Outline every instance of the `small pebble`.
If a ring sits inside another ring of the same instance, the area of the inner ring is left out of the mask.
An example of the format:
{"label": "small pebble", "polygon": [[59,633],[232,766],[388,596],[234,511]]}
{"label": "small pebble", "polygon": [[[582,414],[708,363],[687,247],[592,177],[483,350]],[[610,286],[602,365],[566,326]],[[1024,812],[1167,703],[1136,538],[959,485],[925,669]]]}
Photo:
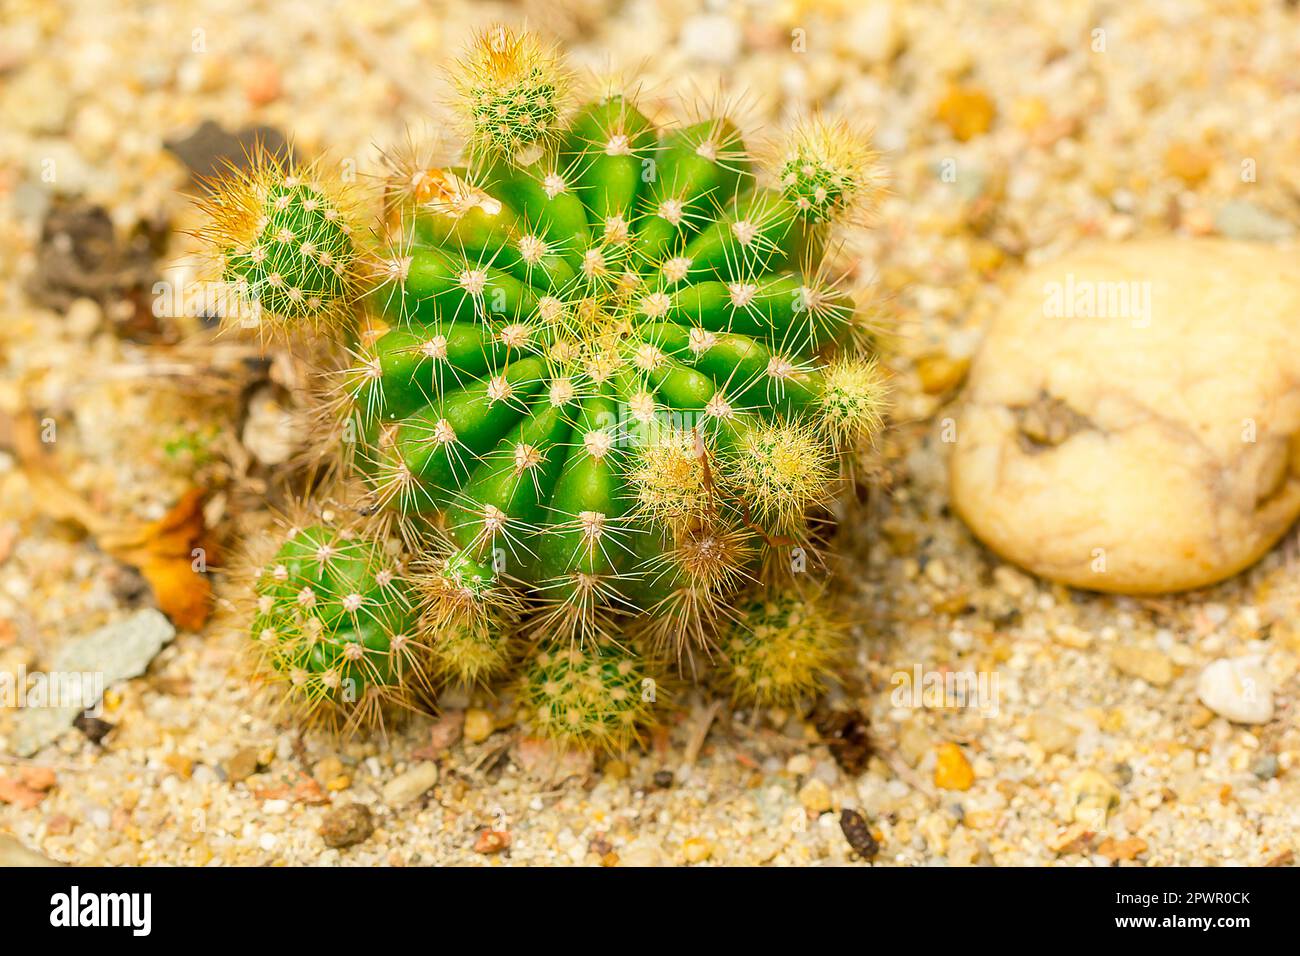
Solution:
{"label": "small pebble", "polygon": [[1130,861],[1148,850],[1148,845],[1145,840],[1135,837],[1125,839],[1119,840],[1112,838],[1105,839],[1097,848],[1097,854],[1113,861]]}
{"label": "small pebble", "polygon": [[109,732],[113,731],[114,725],[100,718],[90,717],[80,714],[73,722],[73,726],[80,731],[93,744],[100,745]]}
{"label": "small pebble", "polygon": [[877,0],[864,5],[855,12],[845,29],[845,46],[867,63],[885,63],[891,60],[898,51],[902,42],[902,32],[900,28],[900,14],[895,4],[886,0]]}
{"label": "small pebble", "polygon": [[1263,724],[1272,719],[1274,707],[1272,678],[1260,656],[1216,660],[1204,669],[1198,681],[1197,694],[1206,707],[1233,722],[1247,724]]}
{"label": "small pebble", "polygon": [[225,772],[227,781],[232,784],[242,782],[257,772],[259,765],[259,749],[254,747],[246,747],[238,751],[231,757],[224,761],[222,765]]}
{"label": "small pebble", "polygon": [[326,845],[333,848],[342,848],[352,846],[365,841],[375,831],[372,815],[368,807],[357,803],[350,803],[334,809],[326,815],[319,832]]}
{"label": "small pebble", "polygon": [[1145,681],[1153,686],[1162,687],[1167,685],[1174,679],[1174,666],[1169,657],[1158,650],[1128,646],[1121,646],[1113,649],[1111,656],[1112,664],[1122,673]]}
{"label": "small pebble", "polygon": [[1171,145],[1165,152],[1164,161],[1166,172],[1182,181],[1186,185],[1194,188],[1206,179],[1212,167],[1213,158],[1209,150],[1204,147],[1193,144],[1179,142]]}
{"label": "small pebble", "polygon": [[711,842],[702,838],[689,838],[683,845],[683,853],[688,863],[697,863],[702,862],[710,858],[713,852],[713,846]]}
{"label": "small pebble", "polygon": [[1252,766],[1251,771],[1259,780],[1269,780],[1273,778],[1277,775],[1279,767],[1278,757],[1274,754],[1266,754],[1258,759]]}
{"label": "small pebble", "polygon": [[478,743],[487,739],[492,733],[494,729],[493,717],[488,711],[476,708],[470,708],[465,715],[463,734],[465,740],[471,743]]}
{"label": "small pebble", "polygon": [[313,776],[318,782],[325,784],[330,780],[344,773],[344,766],[341,760],[336,756],[329,756],[319,761],[313,768]]}
{"label": "small pebble", "polygon": [[983,90],[974,87],[952,86],[936,106],[936,118],[947,126],[955,138],[964,142],[986,133],[990,128],[996,114],[996,108],[993,102]]}
{"label": "small pebble", "polygon": [[1109,815],[1120,803],[1120,792],[1108,778],[1096,770],[1088,769],[1075,776],[1066,786],[1071,805],[1071,820],[1098,832],[1104,828]]}
{"label": "small pebble", "polygon": [[23,785],[35,791],[42,792],[50,790],[57,781],[56,771],[48,767],[36,766],[30,766],[19,769],[19,778]]}
{"label": "small pebble", "polygon": [[435,763],[424,761],[414,766],[385,785],[382,792],[384,801],[389,807],[399,808],[413,802],[431,788],[438,781],[438,768]]}
{"label": "small pebble", "polygon": [[1042,747],[1049,754],[1072,749],[1078,736],[1078,730],[1064,721],[1051,715],[1037,712],[1029,717],[1029,731],[1031,739]]}
{"label": "small pebble", "polygon": [[832,807],[832,795],[827,785],[821,780],[815,778],[808,781],[799,792],[799,800],[806,810],[812,813],[819,814],[829,811]]}
{"label": "small pebble", "polygon": [[1214,226],[1219,233],[1230,238],[1255,241],[1276,241],[1290,236],[1296,231],[1292,224],[1247,201],[1235,200],[1225,203],[1214,217]]}
{"label": "small pebble", "polygon": [[931,395],[943,394],[959,386],[965,377],[970,365],[970,359],[954,359],[944,355],[922,357],[917,363],[917,372],[923,391]]}
{"label": "small pebble", "polygon": [[181,778],[187,780],[191,777],[193,770],[193,760],[185,756],[177,754],[170,754],[163,758],[163,762]]}
{"label": "small pebble", "polygon": [[245,86],[245,95],[250,105],[255,107],[262,106],[274,101],[281,95],[282,89],[280,72],[277,64],[269,60],[265,60],[254,65],[252,72]]}
{"label": "small pebble", "polygon": [[511,842],[511,834],[507,832],[488,829],[480,832],[474,846],[475,852],[487,855],[498,853],[508,848]]}
{"label": "small pebble", "polygon": [[652,867],[664,865],[664,853],[655,842],[644,838],[639,838],[627,846],[619,856],[620,865],[632,867]]}
{"label": "small pebble", "polygon": [[83,297],[74,300],[68,309],[65,321],[70,332],[79,338],[88,339],[99,327],[102,321],[102,309],[95,300]]}
{"label": "small pebble", "polygon": [[930,751],[932,746],[932,740],[928,731],[919,720],[911,720],[903,724],[898,735],[898,742],[899,752],[910,766],[916,767]]}
{"label": "small pebble", "polygon": [[743,38],[740,26],[733,17],[720,14],[699,14],[690,18],[682,26],[680,45],[686,56],[699,62],[724,66],[732,63],[740,53]]}
{"label": "small pebble", "polygon": [[945,742],[938,748],[934,774],[934,785],[942,789],[964,791],[969,789],[974,781],[974,771],[960,746],[951,742]]}

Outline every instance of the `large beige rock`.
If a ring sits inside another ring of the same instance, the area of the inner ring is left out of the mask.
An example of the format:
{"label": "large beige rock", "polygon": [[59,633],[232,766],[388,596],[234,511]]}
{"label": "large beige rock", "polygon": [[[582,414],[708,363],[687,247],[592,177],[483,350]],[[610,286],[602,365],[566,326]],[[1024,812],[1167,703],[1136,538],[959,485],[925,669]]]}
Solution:
{"label": "large beige rock", "polygon": [[976,356],[956,430],[950,473],[953,503],[978,537],[1002,556],[1042,576],[1081,588],[1144,594],[1192,588],[1222,580],[1253,563],[1288,529],[1300,507],[1300,252],[1226,241],[1166,239],[1089,246],[1028,273],[1009,296]]}

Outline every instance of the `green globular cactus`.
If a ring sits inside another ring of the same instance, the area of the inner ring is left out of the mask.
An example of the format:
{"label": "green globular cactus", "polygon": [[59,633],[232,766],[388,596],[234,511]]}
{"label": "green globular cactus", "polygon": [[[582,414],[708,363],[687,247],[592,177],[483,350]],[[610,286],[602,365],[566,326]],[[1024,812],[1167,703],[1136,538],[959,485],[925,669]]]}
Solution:
{"label": "green globular cactus", "polygon": [[728,628],[723,643],[722,679],[735,701],[741,705],[774,706],[792,706],[813,697],[834,674],[841,663],[847,643],[846,627],[825,606],[815,593],[806,593],[796,588],[786,588],[770,593],[757,595],[741,606]]}
{"label": "green globular cactus", "polygon": [[428,655],[419,638],[416,596],[400,564],[376,536],[337,522],[319,521],[289,528],[270,557],[253,569],[250,634],[264,675],[283,688],[286,702],[308,720],[338,727],[362,727],[378,721],[385,713],[408,707],[430,691]]}
{"label": "green globular cactus", "polygon": [[235,301],[227,304],[226,323],[253,327],[262,332],[333,329],[349,315],[359,290],[361,254],[354,237],[353,214],[347,189],[326,183],[317,167],[298,167],[259,154],[247,168],[232,167],[227,174],[208,183],[203,205],[209,215],[209,229],[203,234],[215,251],[220,282],[235,293]]}
{"label": "green globular cactus", "polygon": [[774,158],[783,195],[795,205],[804,220],[816,224],[827,224],[838,220],[863,221],[872,213],[884,187],[883,175],[868,137],[857,133],[844,121],[831,122],[821,117],[814,117],[797,125]]}
{"label": "green globular cactus", "polygon": [[[391,282],[374,292],[384,323],[345,377],[347,405],[360,441],[357,462],[381,503],[417,526],[438,526],[469,559],[499,567],[499,585],[543,611],[532,623],[556,639],[630,627],[677,638],[682,648],[707,645],[732,593],[777,551],[806,544],[806,511],[834,495],[839,460],[851,439],[870,434],[880,421],[880,380],[869,358],[836,353],[852,339],[852,297],[821,279],[819,225],[875,186],[875,171],[840,168],[845,149],[823,157],[836,171],[836,192],[813,222],[783,189],[761,186],[733,123],[719,116],[662,133],[625,93],[608,91],[576,112],[542,157],[520,165],[516,137],[499,145],[480,104],[500,91],[500,76],[532,71],[535,54],[522,51],[517,69],[498,61],[524,45],[510,37],[491,69],[465,67],[458,85],[477,133],[471,167],[431,171],[434,198],[406,209],[391,253]],[[801,138],[801,156],[817,158]]]}
{"label": "green globular cactus", "polygon": [[[634,88],[607,82],[586,102],[569,107],[570,79],[554,54],[529,35],[494,27],[476,39],[452,77],[467,132],[464,166],[402,165],[390,183],[372,282],[336,286],[299,247],[299,288],[346,301],[356,322],[345,323],[349,359],[325,384],[330,433],[347,462],[344,479],[366,489],[356,508],[394,519],[414,553],[418,631],[436,682],[482,683],[512,673],[517,647],[528,648],[516,688],[538,730],[559,738],[624,746],[658,712],[635,690],[664,652],[713,654],[731,641],[732,621],[750,594],[788,586],[808,565],[814,526],[842,483],[848,458],[881,427],[883,387],[852,294],[831,280],[825,252],[835,224],[857,220],[878,201],[882,178],[867,140],[826,122],[798,127],[757,163],[725,109],[661,127],[640,108]],[[305,238],[307,212],[300,184],[260,187],[256,209],[283,204],[276,225]],[[259,290],[289,266],[250,261],[257,243],[245,237],[226,261]],[[821,643],[809,642],[808,672],[825,668]],[[809,681],[790,678],[777,683],[807,689]],[[276,285],[275,307],[291,310]]]}
{"label": "green globular cactus", "polygon": [[451,76],[468,118],[469,147],[476,154],[521,157],[530,150],[553,141],[558,134],[560,117],[567,102],[569,79],[555,52],[529,33],[517,34],[498,23],[478,34]]}
{"label": "green globular cactus", "polygon": [[535,732],[552,739],[583,748],[622,752],[640,737],[642,727],[654,721],[653,708],[658,701],[659,685],[649,674],[642,658],[629,649],[608,640],[595,640],[582,644],[539,648],[527,662],[516,696],[526,721]]}

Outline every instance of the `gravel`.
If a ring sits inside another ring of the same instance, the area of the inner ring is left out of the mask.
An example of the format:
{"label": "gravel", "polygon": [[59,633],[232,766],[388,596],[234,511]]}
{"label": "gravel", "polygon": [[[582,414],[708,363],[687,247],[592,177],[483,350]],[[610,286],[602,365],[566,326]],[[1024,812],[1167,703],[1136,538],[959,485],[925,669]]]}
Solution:
{"label": "gravel", "polygon": [[[0,801],[0,856],[21,845],[50,860],[88,864],[303,865],[1016,865],[1290,864],[1300,829],[1300,732],[1296,720],[1300,587],[1294,532],[1250,572],[1213,589],[1155,600],[1090,595],[1036,581],[984,552],[946,508],[945,437],[963,368],[1004,285],[1021,265],[1047,259],[1091,236],[1215,232],[1217,225],[1294,235],[1300,137],[1300,13],[1285,4],[1122,6],[1106,11],[1099,51],[1088,6],[931,4],[760,4],[734,8],[735,27],[710,46],[704,3],[645,3],[617,18],[606,0],[593,0],[587,35],[563,21],[576,64],[641,63],[648,48],[652,106],[721,79],[750,90],[756,124],[815,105],[874,122],[895,182],[874,229],[849,234],[843,251],[853,281],[875,277],[894,352],[896,424],[861,470],[870,488],[843,523],[843,593],[856,624],[857,656],[817,712],[718,713],[701,748],[686,718],[618,761],[548,757],[544,745],[520,737],[508,695],[454,700],[446,710],[491,712],[438,735],[432,718],[416,717],[379,738],[341,742],[283,725],[241,666],[241,641],[217,621],[162,648],[145,675],[109,687],[101,720],[114,728],[99,747],[71,727],[25,762],[5,757],[0,772],[28,806]],[[379,144],[399,142],[403,122],[440,117],[445,85],[429,66],[453,52],[470,25],[516,8],[485,4],[336,6],[294,16],[280,4],[235,1],[194,14],[180,7],[87,7],[62,0],[19,0],[2,48],[0,222],[0,281],[18,290],[36,267],[41,229],[33,191],[77,190],[125,233],[163,213],[182,229],[194,221],[181,194],[190,172],[168,149],[208,119],[231,131],[264,125],[285,131],[305,154],[324,147],[373,171]],[[102,302],[106,322],[65,324],[62,314],[24,298],[0,328],[0,419],[28,402],[59,415],[57,453],[72,486],[105,513],[160,518],[195,471],[146,452],[139,424],[166,415],[229,421],[222,403],[165,402],[166,381],[110,381],[106,370],[142,360],[136,345],[113,336],[122,301]],[[14,530],[0,580],[0,670],[39,665],[77,636],[128,617],[109,557],[38,510],[13,455],[0,449],[0,527]],[[1265,724],[1234,724],[1217,696],[1200,705],[1197,678],[1212,663],[1256,656],[1270,675],[1272,712]],[[977,708],[892,693],[918,664],[925,675],[969,671],[998,678]],[[213,510],[256,523],[260,498],[219,500]],[[41,183],[41,158],[62,156],[75,183]],[[23,786],[16,770],[34,764],[56,775],[45,791]],[[321,832],[354,836],[366,808],[374,832],[343,850]],[[15,713],[0,709],[0,750],[12,745]],[[221,458],[247,469],[247,451],[226,447]]]}

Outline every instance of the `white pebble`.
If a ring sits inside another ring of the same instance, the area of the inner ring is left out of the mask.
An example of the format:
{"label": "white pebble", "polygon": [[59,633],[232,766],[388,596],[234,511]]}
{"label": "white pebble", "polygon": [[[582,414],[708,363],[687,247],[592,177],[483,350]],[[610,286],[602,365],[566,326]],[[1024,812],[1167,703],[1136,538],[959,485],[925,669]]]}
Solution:
{"label": "white pebble", "polygon": [[1198,681],[1197,692],[1200,699],[1209,709],[1233,722],[1249,724],[1267,723],[1273,715],[1273,681],[1261,656],[1250,656],[1216,660],[1204,669]]}
{"label": "white pebble", "polygon": [[434,786],[438,778],[438,766],[430,761],[423,761],[392,780],[383,787],[384,802],[389,806],[395,808],[401,807],[412,802]]}

